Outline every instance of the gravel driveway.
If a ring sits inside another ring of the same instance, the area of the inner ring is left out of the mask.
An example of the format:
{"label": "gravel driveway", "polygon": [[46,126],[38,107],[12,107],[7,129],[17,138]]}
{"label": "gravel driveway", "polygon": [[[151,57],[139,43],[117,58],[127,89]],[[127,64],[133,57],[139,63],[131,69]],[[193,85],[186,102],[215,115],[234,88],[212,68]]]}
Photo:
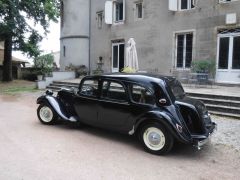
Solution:
{"label": "gravel driveway", "polygon": [[232,119],[224,117],[214,116],[212,116],[213,120],[218,124],[218,127],[215,135],[212,136],[212,143],[216,145],[222,145],[227,146],[238,151],[240,151],[240,120]]}
{"label": "gravel driveway", "polygon": [[218,124],[218,130],[212,138],[212,143],[207,144],[200,152],[190,146],[177,144],[171,153],[166,156],[157,156],[145,153],[135,138],[102,130],[89,127],[79,128],[71,125],[61,124],[53,126],[46,126],[41,124],[38,120],[36,114],[37,105],[35,103],[37,97],[39,93],[31,93],[13,96],[0,96],[0,179],[7,180],[41,180],[92,179],[96,180],[101,179],[105,180],[122,179],[136,180],[157,179],[181,179],[185,180],[190,179],[212,180],[227,179],[239,179],[240,175],[240,146],[239,141],[240,133],[240,121],[217,117],[213,117]]}

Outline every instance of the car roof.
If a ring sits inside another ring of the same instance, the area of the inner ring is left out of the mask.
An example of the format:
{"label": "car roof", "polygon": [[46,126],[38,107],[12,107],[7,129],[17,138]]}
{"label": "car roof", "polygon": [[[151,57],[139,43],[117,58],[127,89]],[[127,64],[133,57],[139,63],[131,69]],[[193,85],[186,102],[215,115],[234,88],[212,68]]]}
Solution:
{"label": "car roof", "polygon": [[87,76],[90,77],[109,78],[119,80],[130,81],[134,82],[151,83],[151,82],[160,83],[167,82],[175,80],[175,78],[171,76],[168,76],[156,74],[140,73],[111,73],[107,74],[97,75]]}

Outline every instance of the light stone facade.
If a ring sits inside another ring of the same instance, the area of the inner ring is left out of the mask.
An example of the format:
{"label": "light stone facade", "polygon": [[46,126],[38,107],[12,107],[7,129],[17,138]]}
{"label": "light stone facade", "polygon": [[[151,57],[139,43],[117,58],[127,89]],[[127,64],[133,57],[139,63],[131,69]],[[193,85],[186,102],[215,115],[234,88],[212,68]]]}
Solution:
{"label": "light stone facade", "polygon": [[[169,1],[165,0],[143,0],[143,19],[136,19],[136,0],[125,0],[125,22],[116,24],[104,24],[104,18],[105,4],[106,0],[74,0],[68,1],[64,0],[64,22],[62,27],[61,40],[61,65],[63,67],[71,63],[79,65],[83,64],[89,67],[91,72],[96,68],[99,57],[103,57],[103,68],[104,72],[112,72],[113,60],[113,51],[112,47],[115,42],[119,42],[124,43],[126,48],[126,44],[129,38],[135,38],[139,61],[139,66],[141,71],[155,72],[168,75],[177,74],[182,72],[189,71],[189,68],[177,68],[176,38],[177,34],[192,33],[193,37],[192,42],[192,61],[205,60],[215,60],[218,67],[218,34],[220,29],[232,29],[240,27],[240,1],[236,1],[225,3],[219,3],[219,0],[196,0],[194,9],[173,11],[169,10]],[[240,68],[233,71],[217,71],[216,76],[219,82],[234,83],[240,83]],[[226,20],[227,14],[233,14],[236,18],[235,22],[227,24]],[[103,19],[102,26],[99,28],[98,16],[99,12],[103,12]],[[225,75],[231,77],[231,79],[224,79]],[[63,55],[65,50],[65,58]]]}

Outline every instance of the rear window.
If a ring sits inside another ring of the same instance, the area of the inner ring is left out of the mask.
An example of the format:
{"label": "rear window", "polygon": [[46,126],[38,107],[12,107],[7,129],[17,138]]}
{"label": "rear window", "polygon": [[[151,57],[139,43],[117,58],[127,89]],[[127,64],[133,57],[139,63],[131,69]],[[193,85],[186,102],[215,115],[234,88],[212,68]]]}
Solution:
{"label": "rear window", "polygon": [[168,83],[169,86],[168,91],[170,91],[170,95],[174,97],[171,98],[178,99],[182,99],[185,95],[184,89],[183,88],[180,82],[176,80],[174,80]]}

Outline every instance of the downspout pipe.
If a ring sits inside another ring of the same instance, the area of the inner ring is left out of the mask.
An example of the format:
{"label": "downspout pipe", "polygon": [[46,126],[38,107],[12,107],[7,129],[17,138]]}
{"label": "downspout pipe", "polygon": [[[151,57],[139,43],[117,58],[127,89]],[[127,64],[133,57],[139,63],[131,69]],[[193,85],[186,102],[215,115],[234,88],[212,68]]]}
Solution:
{"label": "downspout pipe", "polygon": [[91,73],[91,12],[92,6],[91,8],[92,5],[91,0],[89,0],[89,76]]}

